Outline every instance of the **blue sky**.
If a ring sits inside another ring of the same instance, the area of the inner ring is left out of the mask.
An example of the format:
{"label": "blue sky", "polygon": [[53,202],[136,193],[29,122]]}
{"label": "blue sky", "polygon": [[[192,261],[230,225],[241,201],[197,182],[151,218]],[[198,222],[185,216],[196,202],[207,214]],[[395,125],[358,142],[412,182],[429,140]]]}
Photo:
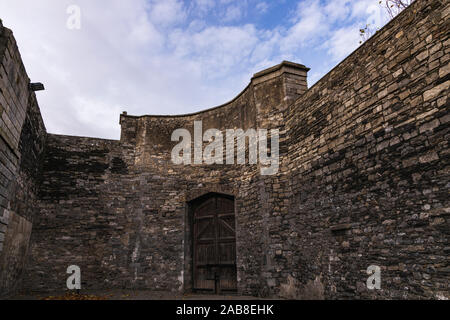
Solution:
{"label": "blue sky", "polygon": [[[272,1],[246,0],[98,0],[0,0],[0,19],[14,32],[28,73],[32,81],[45,83],[46,91],[37,93],[41,109],[48,131],[52,133],[118,139],[120,135],[119,115],[123,110],[133,115],[156,114],[180,114],[193,112],[219,105],[232,99],[249,83],[252,74],[286,60],[302,63],[311,68],[308,81],[311,86],[360,45],[359,29],[369,23],[375,27],[382,27],[389,19],[376,0],[291,0]],[[81,29],[67,29],[67,8],[73,5],[79,6],[81,14]]]}

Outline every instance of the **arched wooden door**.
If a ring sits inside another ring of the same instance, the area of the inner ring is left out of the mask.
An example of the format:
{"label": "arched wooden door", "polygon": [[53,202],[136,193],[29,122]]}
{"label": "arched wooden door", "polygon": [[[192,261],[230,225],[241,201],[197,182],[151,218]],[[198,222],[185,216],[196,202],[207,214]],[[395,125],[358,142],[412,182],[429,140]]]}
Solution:
{"label": "arched wooden door", "polygon": [[211,194],[193,204],[193,264],[194,290],[218,293],[237,290],[236,255],[236,239],[235,224],[234,199],[223,195]]}

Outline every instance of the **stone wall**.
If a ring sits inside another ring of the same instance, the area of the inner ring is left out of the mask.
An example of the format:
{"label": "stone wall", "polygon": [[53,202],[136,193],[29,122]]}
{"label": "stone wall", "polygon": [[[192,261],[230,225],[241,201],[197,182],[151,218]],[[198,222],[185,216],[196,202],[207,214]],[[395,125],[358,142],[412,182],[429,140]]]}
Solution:
{"label": "stone wall", "polygon": [[26,260],[33,219],[36,214],[36,189],[38,185],[40,167],[39,164],[44,145],[46,132],[40,113],[34,92],[29,90],[29,81],[15,41],[11,31],[3,27],[0,23],[0,182],[0,296],[15,292],[20,286],[24,267]]}
{"label": "stone wall", "polygon": [[[277,266],[292,271],[290,283],[286,283],[298,297],[308,295],[312,287],[323,288],[326,298],[435,298],[449,295],[449,216],[450,212],[449,189],[449,132],[450,42],[449,37],[450,5],[447,1],[416,1],[412,6],[383,29],[305,93],[288,111],[289,170],[291,198],[287,220],[292,219],[289,229],[284,233],[292,235],[283,242],[283,257]],[[367,269],[371,264],[381,267],[382,290],[372,291],[366,289]]]}
{"label": "stone wall", "polygon": [[[2,234],[8,228],[3,248],[17,258],[2,261],[3,279],[24,279],[21,288],[32,291],[60,291],[66,289],[67,267],[77,265],[81,268],[83,289],[129,288],[189,292],[192,287],[189,217],[189,203],[200,196],[213,192],[235,196],[238,290],[240,294],[266,297],[335,299],[356,298],[436,298],[448,296],[449,213],[448,130],[449,60],[449,6],[438,0],[426,1],[418,0],[311,88],[306,85],[307,67],[287,62],[255,74],[247,88],[232,101],[220,107],[185,116],[121,116],[122,135],[120,141],[46,134],[33,93],[29,95],[17,133],[5,122],[2,154],[2,208],[12,220],[1,219]],[[172,131],[185,127],[193,134],[194,121],[203,121],[203,129],[280,129],[280,167],[277,175],[261,176],[260,165],[174,165],[171,161]],[[378,265],[382,271],[382,290],[372,292],[366,288],[367,267]],[[14,89],[11,73],[2,77],[2,96]],[[15,107],[4,108],[15,100],[9,97],[0,102],[9,118]],[[25,272],[19,273],[29,250]],[[17,181],[21,187],[13,189],[9,181]],[[31,245],[27,248],[32,226]]]}
{"label": "stone wall", "polygon": [[209,192],[223,193],[235,196],[238,240],[237,247],[239,290],[244,294],[258,295],[261,290],[261,274],[266,250],[267,226],[261,217],[269,214],[270,205],[259,205],[266,201],[264,180],[259,176],[259,166],[198,165],[192,166],[174,165],[171,160],[171,150],[178,143],[171,141],[172,131],[181,128],[189,129],[193,136],[193,121],[203,121],[203,132],[211,128],[224,129],[235,128],[248,129],[279,127],[283,120],[283,112],[290,102],[306,91],[306,68],[301,65],[286,62],[255,75],[248,87],[231,102],[216,108],[190,115],[172,117],[162,116],[146,116],[138,117],[121,114],[122,133],[120,141],[49,135],[44,162],[40,192],[40,214],[33,228],[31,258],[27,274],[26,290],[65,290],[68,266],[77,265],[82,269],[82,288],[132,288],[187,292],[192,288],[191,277],[190,237],[187,222],[188,202]]}

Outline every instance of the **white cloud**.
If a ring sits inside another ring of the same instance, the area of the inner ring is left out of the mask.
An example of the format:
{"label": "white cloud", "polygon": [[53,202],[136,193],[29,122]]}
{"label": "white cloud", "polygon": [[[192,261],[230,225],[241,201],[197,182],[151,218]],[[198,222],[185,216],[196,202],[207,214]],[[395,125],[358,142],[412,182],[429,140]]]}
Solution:
{"label": "white cloud", "polygon": [[[339,0],[340,7],[331,0],[325,3],[309,0],[301,1],[290,21],[286,19],[271,31],[245,22],[245,9],[251,2],[231,0],[196,0],[188,5],[180,0],[112,0],[108,1],[78,0],[82,16],[82,30],[67,30],[66,25],[67,16],[66,9],[74,0],[0,0],[0,11],[5,25],[14,31],[27,70],[32,81],[42,81],[47,89],[37,95],[48,131],[54,133],[111,138],[119,138],[120,130],[118,123],[119,113],[126,110],[130,114],[176,114],[192,112],[218,105],[231,99],[243,89],[254,73],[288,58],[317,68],[312,70],[313,79],[317,79],[333,65],[317,60],[302,61],[305,54],[312,48],[321,48],[323,56],[333,61],[341,59],[357,46],[357,21],[366,21],[368,14],[359,4],[370,0],[349,1]],[[206,21],[200,14],[216,17],[210,12],[220,5],[230,9],[230,16],[233,26],[224,26],[221,21]],[[265,10],[260,1],[259,10]],[[336,21],[340,21],[339,26],[332,25]]]}
{"label": "white cloud", "polygon": [[213,0],[195,0],[195,10],[197,10],[202,14],[203,14],[215,7],[215,1]]}
{"label": "white cloud", "polygon": [[171,43],[174,48],[174,52],[176,57],[181,60],[188,60],[192,63],[197,64],[202,73],[201,76],[206,79],[212,79],[228,75],[230,70],[237,65],[242,65],[251,54],[254,49],[259,45],[260,41],[255,27],[250,25],[239,27],[208,27],[199,32],[194,32],[178,30],[171,35]]}
{"label": "white cloud", "polygon": [[318,1],[312,0],[307,0],[309,1],[300,2],[297,8],[298,14],[292,19],[293,25],[288,29],[286,37],[282,40],[281,45],[282,51],[288,51],[295,50],[305,45],[307,40],[320,37],[327,33],[329,27],[326,22],[326,17]]}
{"label": "white cloud", "polygon": [[328,53],[332,58],[335,62],[339,62],[347,56],[356,49],[359,45],[360,38],[359,33],[359,27],[356,25],[347,27],[334,31],[330,39],[325,43],[325,47],[328,48]]}
{"label": "white cloud", "polygon": [[232,5],[227,8],[226,11],[224,18],[225,23],[226,22],[230,22],[239,20],[243,15],[242,9],[240,6],[236,5]]}
{"label": "white cloud", "polygon": [[182,22],[186,17],[186,13],[183,7],[183,2],[178,0],[150,0],[149,6],[150,16],[150,20],[156,24],[169,25]]}
{"label": "white cloud", "polygon": [[333,22],[344,18],[347,17],[351,10],[351,9],[348,4],[349,4],[353,1],[350,0],[335,0],[331,1],[325,5],[323,10],[330,22]]}
{"label": "white cloud", "polygon": [[263,1],[264,2],[259,2],[256,6],[256,10],[260,12],[261,13],[266,13],[268,10],[269,9],[269,5],[267,3]]}

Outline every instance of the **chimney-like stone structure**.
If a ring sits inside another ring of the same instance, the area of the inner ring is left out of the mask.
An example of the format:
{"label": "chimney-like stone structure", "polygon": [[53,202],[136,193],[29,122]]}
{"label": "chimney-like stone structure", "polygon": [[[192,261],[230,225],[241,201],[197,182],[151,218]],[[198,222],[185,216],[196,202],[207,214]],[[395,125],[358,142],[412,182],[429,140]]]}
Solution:
{"label": "chimney-like stone structure", "polygon": [[[301,96],[307,89],[307,74],[310,69],[303,65],[287,61],[284,61],[280,64],[257,73],[252,77],[252,82],[255,92],[255,97],[259,97],[263,98],[267,96],[269,89],[277,80],[279,84],[275,83],[276,87],[275,88],[281,89],[279,97],[284,97],[281,105],[283,110],[291,103]],[[278,87],[280,83],[282,87]],[[257,95],[262,91],[261,95]]]}
{"label": "chimney-like stone structure", "polygon": [[251,81],[251,85],[253,93],[253,97],[256,108],[256,127],[266,129],[277,128],[281,129],[284,125],[284,111],[307,90],[307,73],[310,69],[303,65],[287,61],[283,61],[282,63],[257,73],[253,77]]}

